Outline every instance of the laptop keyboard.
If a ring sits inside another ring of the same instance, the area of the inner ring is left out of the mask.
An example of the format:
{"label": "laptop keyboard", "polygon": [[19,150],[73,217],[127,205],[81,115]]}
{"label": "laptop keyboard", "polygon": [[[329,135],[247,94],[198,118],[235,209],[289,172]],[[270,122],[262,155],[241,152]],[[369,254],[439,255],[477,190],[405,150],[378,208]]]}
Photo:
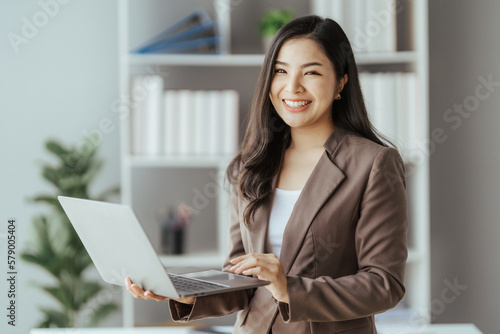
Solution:
{"label": "laptop keyboard", "polygon": [[203,281],[177,275],[169,274],[169,277],[174,285],[178,292],[183,293],[181,292],[194,293],[202,293],[202,292],[218,290],[227,288],[228,286],[226,285]]}

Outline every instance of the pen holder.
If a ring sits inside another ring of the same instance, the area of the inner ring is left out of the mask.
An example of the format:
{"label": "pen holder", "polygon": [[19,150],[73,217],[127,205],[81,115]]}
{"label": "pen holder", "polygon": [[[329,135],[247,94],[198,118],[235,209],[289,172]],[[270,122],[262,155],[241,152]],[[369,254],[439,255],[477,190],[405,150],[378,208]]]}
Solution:
{"label": "pen holder", "polygon": [[163,208],[158,211],[157,216],[158,221],[161,227],[161,249],[164,254],[184,254],[184,242],[186,229],[191,219],[191,208],[184,203],[180,203],[177,207],[175,211],[173,209]]}
{"label": "pen holder", "polygon": [[185,229],[167,228],[168,229],[163,228],[161,236],[161,242],[162,252],[165,254],[183,254],[184,250],[184,235]]}

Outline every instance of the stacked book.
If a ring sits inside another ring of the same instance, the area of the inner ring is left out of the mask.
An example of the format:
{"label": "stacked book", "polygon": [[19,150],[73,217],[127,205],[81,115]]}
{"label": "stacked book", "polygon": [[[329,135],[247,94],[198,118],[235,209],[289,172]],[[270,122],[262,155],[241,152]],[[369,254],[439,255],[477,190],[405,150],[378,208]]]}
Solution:
{"label": "stacked book", "polygon": [[145,76],[135,76],[132,81],[132,113],[131,122],[132,154],[153,156],[166,155],[233,155],[238,151],[239,108],[239,96],[236,90],[208,91],[180,90],[165,90],[161,76],[151,75]]}
{"label": "stacked book", "polygon": [[220,52],[220,41],[216,24],[210,17],[208,13],[201,8],[193,11],[184,17],[172,24],[168,26],[162,31],[132,51],[134,53],[144,54],[153,53],[194,53],[215,54]]}
{"label": "stacked book", "polygon": [[419,96],[418,88],[417,75],[411,72],[377,73],[370,73],[362,72],[360,76],[361,85],[370,119],[377,130],[397,145],[404,155],[419,148],[418,146],[424,138],[417,130],[424,128],[423,110],[420,101],[416,98]]}
{"label": "stacked book", "polygon": [[314,13],[323,17],[327,17],[337,21],[344,30],[348,38],[354,51],[361,53],[394,52],[397,50],[396,39],[396,23],[397,13],[401,10],[399,2],[392,0],[314,0]]}

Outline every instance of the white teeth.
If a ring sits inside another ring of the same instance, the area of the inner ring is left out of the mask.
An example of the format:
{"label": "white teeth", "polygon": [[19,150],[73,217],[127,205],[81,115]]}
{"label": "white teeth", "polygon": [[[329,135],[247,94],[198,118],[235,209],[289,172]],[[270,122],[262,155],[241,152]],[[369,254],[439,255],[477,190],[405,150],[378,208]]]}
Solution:
{"label": "white teeth", "polygon": [[295,108],[301,107],[306,105],[310,103],[310,101],[296,101],[284,100],[285,103],[289,106]]}

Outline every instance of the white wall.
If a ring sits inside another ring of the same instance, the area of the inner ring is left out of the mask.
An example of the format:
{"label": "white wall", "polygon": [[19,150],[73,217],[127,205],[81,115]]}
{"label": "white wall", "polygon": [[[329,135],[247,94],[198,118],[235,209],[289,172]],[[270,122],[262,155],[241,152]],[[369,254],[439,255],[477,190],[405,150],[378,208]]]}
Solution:
{"label": "white wall", "polygon": [[[40,162],[51,162],[51,158],[42,145],[47,138],[56,138],[68,144],[80,144],[85,130],[91,132],[99,128],[99,123],[106,118],[114,124],[114,129],[102,137],[102,148],[100,154],[105,160],[105,167],[93,188],[94,192],[119,183],[118,116],[111,110],[111,103],[118,98],[117,29],[117,1],[77,0],[68,1],[57,9],[53,6],[49,7],[54,17],[47,15],[48,21],[44,22],[39,1],[14,1],[0,0],[0,122],[1,126],[0,159],[0,277],[0,333],[25,333],[40,320],[41,315],[37,310],[39,306],[50,303],[48,297],[33,286],[33,282],[50,282],[49,276],[33,266],[20,261],[17,269],[19,274],[17,307],[18,311],[17,324],[15,328],[6,325],[7,289],[5,280],[6,266],[6,225],[9,218],[17,219],[18,250],[29,246],[31,222],[34,216],[45,211],[45,207],[27,202],[28,197],[42,193],[53,193],[51,186],[43,181],[40,174]],[[33,23],[34,14],[43,26],[15,52],[9,40],[9,33],[22,34],[24,16]],[[120,313],[108,321],[109,325],[120,324]],[[52,0],[41,0],[40,3],[52,3]]]}
{"label": "white wall", "polygon": [[[435,317],[434,322],[473,322],[485,333],[498,333],[500,326],[500,290],[498,286],[500,279],[500,226],[499,222],[500,212],[500,154],[499,150],[500,138],[500,39],[498,33],[500,29],[500,2],[492,0],[473,1],[465,0],[430,0],[430,129],[443,128],[448,138],[444,143],[438,144],[431,158],[431,171],[432,295],[433,301],[431,308]],[[479,77],[487,79],[491,75],[496,85],[491,93],[480,84]],[[448,109],[463,103],[471,103],[462,117],[456,112],[449,113]],[[455,279],[460,288],[454,291],[448,289],[445,280],[453,284]],[[444,115],[454,117],[453,121],[443,119]]]}

